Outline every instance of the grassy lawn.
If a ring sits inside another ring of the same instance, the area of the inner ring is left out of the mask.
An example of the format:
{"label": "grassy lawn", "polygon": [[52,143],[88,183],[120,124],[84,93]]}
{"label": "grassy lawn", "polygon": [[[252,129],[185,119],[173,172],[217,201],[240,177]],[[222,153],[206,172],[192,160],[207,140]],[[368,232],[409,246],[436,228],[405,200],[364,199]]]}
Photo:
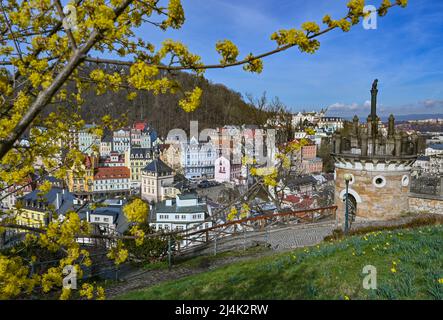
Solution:
{"label": "grassy lawn", "polygon": [[[333,242],[325,242],[317,246],[235,263],[207,272],[175,281],[167,282],[139,291],[131,292],[117,298],[120,299],[304,299],[443,299],[443,225],[410,229],[371,232],[365,235],[354,236]],[[362,283],[365,276],[362,272],[364,265],[374,265],[377,269],[377,290],[364,290]]]}
{"label": "grassy lawn", "polygon": [[[238,250],[222,252],[215,255],[200,256],[196,257],[188,258],[173,258],[173,266],[176,267],[190,268],[190,269],[206,267],[214,263],[221,262],[227,259],[232,258],[245,258],[262,254],[271,253],[271,249],[263,246],[253,246],[255,247],[250,247],[245,250]],[[164,270],[168,269],[168,263],[166,259],[161,261],[148,263],[143,265],[143,270]]]}

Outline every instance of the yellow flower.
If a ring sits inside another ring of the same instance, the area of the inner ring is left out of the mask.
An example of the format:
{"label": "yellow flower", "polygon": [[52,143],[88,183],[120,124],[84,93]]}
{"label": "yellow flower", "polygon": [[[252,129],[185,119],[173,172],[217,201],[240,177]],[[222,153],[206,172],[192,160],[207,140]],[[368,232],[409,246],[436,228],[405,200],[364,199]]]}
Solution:
{"label": "yellow flower", "polygon": [[391,267],[391,272],[394,273],[398,272],[397,271],[394,267],[392,269]]}
{"label": "yellow flower", "polygon": [[392,263],[394,266],[397,265],[396,261],[392,261]]}
{"label": "yellow flower", "polygon": [[346,294],[344,297],[344,300],[350,300],[350,299]]}
{"label": "yellow flower", "polygon": [[438,279],[438,283],[441,284],[443,284],[443,278],[439,278],[441,279]]}

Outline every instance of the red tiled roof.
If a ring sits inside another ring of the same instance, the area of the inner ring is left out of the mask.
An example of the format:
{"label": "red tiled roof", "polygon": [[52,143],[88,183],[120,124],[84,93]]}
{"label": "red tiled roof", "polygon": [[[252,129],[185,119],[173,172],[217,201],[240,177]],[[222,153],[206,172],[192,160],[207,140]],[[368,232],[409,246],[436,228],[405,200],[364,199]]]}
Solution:
{"label": "red tiled roof", "polygon": [[288,195],[283,199],[286,201],[294,203],[299,203],[301,199],[300,197],[293,195]]}
{"label": "red tiled roof", "polygon": [[147,124],[143,122],[136,122],[134,125],[134,129],[139,130],[144,130],[145,128],[146,126],[147,128]]}
{"label": "red tiled roof", "polygon": [[95,180],[116,179],[121,179],[130,178],[130,172],[129,168],[125,167],[100,167],[95,174],[94,178]]}

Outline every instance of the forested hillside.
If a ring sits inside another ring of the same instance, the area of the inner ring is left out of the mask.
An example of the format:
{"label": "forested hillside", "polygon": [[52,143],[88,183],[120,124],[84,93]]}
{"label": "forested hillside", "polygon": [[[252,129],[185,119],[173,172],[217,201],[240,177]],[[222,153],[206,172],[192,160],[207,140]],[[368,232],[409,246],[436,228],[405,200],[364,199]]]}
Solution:
{"label": "forested hillside", "polygon": [[[109,91],[103,95],[97,96],[94,89],[89,90],[83,94],[85,102],[82,108],[82,116],[88,122],[98,121],[103,115],[108,114],[115,118],[127,114],[129,123],[139,120],[145,120],[157,129],[163,137],[170,129],[177,128],[188,130],[190,120],[199,120],[199,129],[212,128],[229,124],[263,124],[267,117],[266,112],[261,111],[244,101],[240,93],[235,92],[220,84],[214,84],[202,77],[197,77],[187,73],[182,72],[172,75],[182,86],[184,90],[192,89],[196,85],[203,89],[202,102],[200,108],[188,114],[178,106],[179,95],[163,94],[157,95],[144,91],[138,91],[138,96],[132,101],[128,101],[126,97],[128,93],[125,89],[115,92]],[[122,67],[99,65],[105,69],[121,72]],[[98,67],[92,64],[87,66],[85,74]]]}

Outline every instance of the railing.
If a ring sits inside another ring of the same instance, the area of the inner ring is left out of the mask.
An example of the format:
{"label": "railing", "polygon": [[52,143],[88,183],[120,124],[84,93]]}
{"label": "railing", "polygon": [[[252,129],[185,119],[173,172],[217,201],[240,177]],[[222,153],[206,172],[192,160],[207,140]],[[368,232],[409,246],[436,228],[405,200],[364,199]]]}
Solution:
{"label": "railing", "polygon": [[334,219],[336,214],[337,206],[329,206],[327,207],[309,209],[297,211],[282,212],[273,214],[266,214],[232,221],[200,230],[190,232],[185,230],[177,233],[178,238],[177,249],[178,253],[183,253],[190,249],[194,249],[199,245],[205,245],[214,240],[230,236],[234,236],[246,231],[251,232],[257,232],[262,231],[266,228],[282,224],[287,225],[293,223],[299,224],[302,223],[312,223],[329,218]]}

